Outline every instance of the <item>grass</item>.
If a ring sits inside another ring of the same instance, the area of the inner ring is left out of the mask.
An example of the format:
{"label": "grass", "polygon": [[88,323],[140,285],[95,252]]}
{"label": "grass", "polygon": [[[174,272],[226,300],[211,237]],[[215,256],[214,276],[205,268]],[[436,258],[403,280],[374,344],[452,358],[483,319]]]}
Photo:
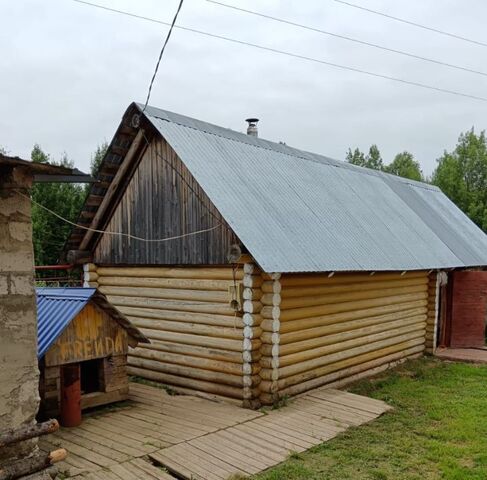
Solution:
{"label": "grass", "polygon": [[256,480],[293,480],[297,479],[344,480],[487,480],[487,366],[440,362],[430,357],[410,362],[370,380],[359,382],[348,390],[382,400],[395,407],[393,411],[366,425],[350,429],[334,439],[299,455],[291,455],[285,463],[252,478]]}

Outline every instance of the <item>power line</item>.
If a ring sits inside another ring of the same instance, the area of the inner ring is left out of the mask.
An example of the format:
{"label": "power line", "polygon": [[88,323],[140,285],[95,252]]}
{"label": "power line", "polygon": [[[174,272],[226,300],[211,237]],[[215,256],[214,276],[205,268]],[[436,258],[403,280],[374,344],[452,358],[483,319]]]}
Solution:
{"label": "power line", "polygon": [[159,55],[153,75],[150,83],[146,100],[142,111],[145,111],[149,101],[152,89],[153,84],[157,74],[162,57],[169,40],[179,13],[183,4],[184,0],[180,0],[179,4],[168,32]]}
{"label": "power line", "polygon": [[487,47],[487,43],[486,43],[456,34],[418,23],[398,17],[393,16],[380,11],[375,10],[342,0],[332,0],[338,3],[354,8],[369,12],[389,19],[413,26],[426,30],[439,34],[447,36],[463,41],[485,47]]}
{"label": "power line", "polygon": [[208,2],[216,5],[225,7],[240,12],[246,13],[281,23],[305,29],[314,32],[326,35],[356,43],[370,47],[397,54],[420,60],[463,71],[480,75],[487,77],[487,73],[477,70],[422,56],[408,52],[387,47],[382,45],[369,42],[324,30],[295,22],[247,9],[235,6],[214,0],[205,0]]}
{"label": "power line", "polygon": [[126,237],[131,239],[149,243],[157,243],[180,239],[185,237],[192,236],[212,231],[222,226],[222,222],[212,227],[176,236],[158,239],[148,239],[136,236],[126,233],[95,229],[93,228],[80,225],[67,219],[36,201],[27,195],[18,190],[14,190],[20,195],[30,200],[34,204],[66,223],[78,228],[85,230],[103,234]]}
{"label": "power line", "polygon": [[[212,33],[175,24],[175,28],[205,36],[218,39],[236,44],[243,45],[266,51],[299,59],[311,62],[325,65],[344,70],[393,81],[404,84],[418,87],[452,95],[468,98],[484,102],[487,102],[487,97],[483,97],[458,91],[443,88],[390,76],[357,68],[339,64],[311,57],[273,48]],[[73,1],[112,12],[164,25],[171,26],[168,22],[163,21],[100,5],[81,0],[73,0]]]}

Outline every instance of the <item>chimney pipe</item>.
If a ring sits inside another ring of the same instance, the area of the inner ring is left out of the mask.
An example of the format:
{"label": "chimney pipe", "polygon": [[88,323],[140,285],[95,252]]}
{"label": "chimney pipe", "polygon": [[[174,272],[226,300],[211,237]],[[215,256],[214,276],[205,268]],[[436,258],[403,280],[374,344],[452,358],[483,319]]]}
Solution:
{"label": "chimney pipe", "polygon": [[258,118],[249,118],[244,121],[248,122],[247,133],[248,135],[258,137],[258,131],[257,124],[259,120]]}

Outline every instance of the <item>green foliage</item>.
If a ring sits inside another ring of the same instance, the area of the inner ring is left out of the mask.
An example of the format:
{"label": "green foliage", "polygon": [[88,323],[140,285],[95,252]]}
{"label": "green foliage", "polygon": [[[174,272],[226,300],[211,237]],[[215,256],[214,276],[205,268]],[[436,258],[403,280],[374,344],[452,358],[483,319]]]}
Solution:
{"label": "green foliage", "polygon": [[370,147],[368,155],[366,155],[357,148],[352,152],[351,148],[348,151],[346,157],[347,162],[356,165],[368,168],[379,170],[383,170],[383,161],[378,147],[375,144]]}
{"label": "green foliage", "polygon": [[438,159],[438,164],[432,176],[432,183],[441,188],[443,192],[483,230],[487,232],[487,143],[484,131],[477,135],[473,128],[459,136],[458,142],[452,153],[446,152]]}
{"label": "green foliage", "polygon": [[480,366],[442,362],[429,358],[422,358],[405,364],[372,379],[353,385],[352,392],[386,401],[393,406],[394,410],[371,422],[356,428],[352,427],[335,438],[300,454],[300,458],[293,458],[252,478],[260,480],[332,480],[343,479],[366,480],[485,480],[487,476],[487,405],[487,366]]}
{"label": "green foliage", "polygon": [[[95,151],[91,156],[90,169],[90,173],[93,178],[96,179],[98,174],[99,169],[102,161],[108,149],[109,145],[105,140],[101,145],[98,145]],[[86,184],[85,187],[86,194],[88,194],[91,186],[90,184]]]}
{"label": "green foliage", "polygon": [[[72,226],[57,217],[43,208],[33,203],[32,212],[33,237],[35,260],[36,265],[47,265],[56,264],[63,246],[71,230]],[[84,187],[78,184],[60,183],[40,183],[34,185],[32,189],[32,199],[36,202],[53,211],[59,215],[71,221],[75,222],[85,198]],[[65,154],[59,162],[51,161],[49,155],[43,152],[39,145],[35,145],[31,154],[31,161],[41,163],[50,163],[72,168],[73,164],[68,159]]]}
{"label": "green foliage", "polygon": [[423,175],[420,166],[419,162],[416,161],[411,153],[404,151],[404,152],[397,154],[392,162],[388,165],[384,167],[384,171],[402,177],[412,179],[412,180],[423,181]]}
{"label": "green foliage", "polygon": [[106,141],[99,145],[96,149],[91,158],[90,168],[90,172],[92,177],[96,177],[101,163],[108,149],[109,145]]}
{"label": "green foliage", "polygon": [[357,148],[353,152],[350,148],[346,155],[346,161],[352,164],[385,172],[411,179],[420,181],[424,180],[419,163],[414,158],[412,154],[407,151],[397,154],[393,161],[389,165],[385,165],[384,163],[377,145],[373,144],[369,149],[367,156]]}

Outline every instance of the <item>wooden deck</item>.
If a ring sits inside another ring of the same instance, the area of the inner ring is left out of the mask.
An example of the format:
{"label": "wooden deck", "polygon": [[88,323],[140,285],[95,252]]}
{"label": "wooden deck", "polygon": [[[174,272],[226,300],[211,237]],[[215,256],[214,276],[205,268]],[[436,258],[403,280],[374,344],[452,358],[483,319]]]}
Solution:
{"label": "wooden deck", "polygon": [[64,428],[40,441],[43,451],[63,446],[69,453],[67,459],[59,465],[60,470],[77,479],[102,480],[174,480],[174,476],[190,480],[203,479],[224,479],[236,474],[244,476],[259,472],[283,461],[292,452],[300,452],[332,438],[349,427],[360,425],[374,419],[389,409],[385,403],[349,393],[331,389],[321,389],[294,400],[281,409],[262,413],[186,395],[170,396],[163,390],[139,384],[131,384],[130,404],[114,410],[105,410],[98,415],[87,416],[78,428]]}
{"label": "wooden deck", "polygon": [[435,355],[439,358],[445,360],[472,363],[487,364],[487,348],[482,349],[480,348],[440,348],[436,350]]}

